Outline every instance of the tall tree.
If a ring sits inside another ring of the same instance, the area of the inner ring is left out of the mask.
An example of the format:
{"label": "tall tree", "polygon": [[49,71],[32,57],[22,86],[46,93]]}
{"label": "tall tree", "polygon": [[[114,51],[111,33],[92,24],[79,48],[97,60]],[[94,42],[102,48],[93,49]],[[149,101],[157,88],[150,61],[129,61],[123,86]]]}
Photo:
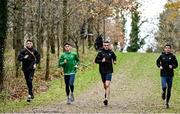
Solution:
{"label": "tall tree", "polygon": [[15,66],[16,72],[15,76],[18,77],[20,70],[20,63],[17,59],[18,54],[20,50],[21,49],[23,44],[22,42],[24,37],[22,31],[23,33],[23,26],[21,22],[22,22],[22,18],[23,12],[22,10],[24,1],[22,2],[21,0],[17,0],[15,1],[14,2],[14,13],[15,15],[13,24],[14,38],[15,43],[14,41],[15,47],[15,59],[14,57],[15,61]]}
{"label": "tall tree", "polygon": [[68,17],[67,10],[68,0],[63,0],[63,41],[62,42],[63,44],[68,41],[68,30],[67,32],[68,24],[68,19],[67,15]]}
{"label": "tall tree", "polygon": [[179,35],[180,31],[180,11],[178,10],[180,6],[180,1],[176,1],[178,2],[169,2],[165,5],[166,7],[166,9],[160,16],[159,28],[156,36],[157,46],[158,50],[160,51],[162,48],[166,43],[170,43],[176,51],[180,51],[180,38],[179,40],[180,34]]}
{"label": "tall tree", "polygon": [[0,3],[0,13],[1,11],[0,16],[0,91],[1,93],[3,89],[4,75],[5,77],[4,70],[4,58],[5,42],[6,37],[7,25],[7,12],[8,14],[7,9],[7,0],[1,0]]}
{"label": "tall tree", "polygon": [[130,45],[127,49],[128,52],[137,52],[138,50],[139,49],[140,49],[143,44],[144,46],[144,39],[140,39],[139,34],[140,30],[140,26],[138,25],[142,25],[138,23],[140,23],[140,17],[138,9],[138,3],[131,11],[131,18],[132,20],[131,25],[132,29],[131,27],[130,40]]}
{"label": "tall tree", "polygon": [[[43,14],[44,16],[45,5],[42,0],[38,0],[38,7],[37,14],[38,12],[37,17],[37,21],[38,19],[37,24],[37,32],[38,30],[37,37],[37,49],[39,52],[41,56],[42,58],[43,56],[43,44],[44,40],[43,35],[44,29],[43,31],[43,26],[44,20],[43,22],[44,19]],[[40,67],[40,64],[39,65]]]}

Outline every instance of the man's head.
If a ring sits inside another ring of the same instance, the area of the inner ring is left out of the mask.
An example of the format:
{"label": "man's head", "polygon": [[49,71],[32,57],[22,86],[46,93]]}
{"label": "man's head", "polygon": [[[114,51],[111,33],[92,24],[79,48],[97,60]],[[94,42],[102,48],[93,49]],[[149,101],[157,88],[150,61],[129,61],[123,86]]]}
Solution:
{"label": "man's head", "polygon": [[105,50],[109,50],[110,48],[110,42],[106,41],[103,43],[103,47]]}
{"label": "man's head", "polygon": [[64,49],[66,52],[70,52],[71,50],[71,44],[69,43],[65,43],[64,45]]}
{"label": "man's head", "polygon": [[170,44],[166,44],[164,48],[165,53],[171,53],[172,49],[171,50],[171,45]]}
{"label": "man's head", "polygon": [[27,40],[26,43],[26,47],[28,48],[32,48],[33,47],[33,43],[32,40]]}

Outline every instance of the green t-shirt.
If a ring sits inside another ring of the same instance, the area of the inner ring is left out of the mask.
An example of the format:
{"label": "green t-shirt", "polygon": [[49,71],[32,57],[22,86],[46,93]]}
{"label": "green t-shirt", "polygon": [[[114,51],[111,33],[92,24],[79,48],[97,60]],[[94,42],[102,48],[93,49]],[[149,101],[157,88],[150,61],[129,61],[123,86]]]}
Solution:
{"label": "green t-shirt", "polygon": [[[65,52],[60,56],[59,60],[58,67],[63,67],[64,75],[66,75],[75,74],[76,72],[76,67],[75,66],[79,64],[79,59],[76,53],[74,52]],[[67,60],[67,63],[64,63],[64,60]]]}

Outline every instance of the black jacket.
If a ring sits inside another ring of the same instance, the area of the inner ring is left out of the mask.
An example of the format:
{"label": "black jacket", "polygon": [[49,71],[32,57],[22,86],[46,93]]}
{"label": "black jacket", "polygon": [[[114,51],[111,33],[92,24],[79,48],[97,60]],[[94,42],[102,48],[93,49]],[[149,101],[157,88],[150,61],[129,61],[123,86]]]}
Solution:
{"label": "black jacket", "polygon": [[[29,51],[25,48],[21,50],[18,56],[18,60],[21,61],[22,61],[22,70],[24,71],[33,70],[33,68],[34,64],[38,64],[40,61],[40,55],[38,51],[33,48],[29,49]],[[34,56],[29,52],[30,50],[34,55]],[[29,56],[27,58],[23,58],[27,55]]]}
{"label": "black jacket", "polygon": [[[173,53],[166,54],[163,52],[159,57],[156,62],[156,63],[158,67],[162,66],[163,68],[160,73],[162,73],[160,75],[162,76],[167,75],[173,77],[174,75],[174,69],[178,67],[178,63],[176,58],[175,55],[171,54]],[[169,65],[172,65],[173,67],[171,70],[169,67]]]}
{"label": "black jacket", "polygon": [[[110,50],[106,50],[102,49],[98,54],[96,58],[95,59],[95,63],[98,63],[99,65],[99,69],[100,73],[113,73],[113,61],[116,61],[116,56],[114,52]],[[105,56],[106,61],[104,62],[102,62],[102,60]]]}

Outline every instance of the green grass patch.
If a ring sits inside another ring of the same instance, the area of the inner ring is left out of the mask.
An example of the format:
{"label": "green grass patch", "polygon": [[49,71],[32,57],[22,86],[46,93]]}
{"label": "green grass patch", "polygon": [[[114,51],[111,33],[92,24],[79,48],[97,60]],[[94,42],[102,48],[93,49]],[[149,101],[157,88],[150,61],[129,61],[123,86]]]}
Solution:
{"label": "green grass patch", "polygon": [[[156,66],[156,60],[159,55],[160,54],[152,53],[148,53],[144,54],[140,53],[121,53],[117,52],[117,63],[114,67],[114,72],[116,72],[112,75],[118,74],[116,75],[125,74],[128,80],[133,80],[137,81],[142,80],[148,80],[152,81],[153,85],[152,91],[154,95],[147,98],[147,100],[158,99],[160,99],[160,91],[161,93],[160,86],[160,81],[159,70]],[[0,108],[0,112],[13,112],[26,108],[36,108],[39,106],[43,106],[54,103],[59,102],[66,99],[66,97],[64,87],[64,81],[61,77],[61,79],[56,79],[48,82],[49,88],[47,92],[41,93],[35,96],[35,98],[32,103],[27,103],[25,99],[18,101],[8,101],[4,104],[0,103],[1,107]],[[93,62],[96,55],[96,53],[91,53],[93,54],[88,54],[88,56],[84,56],[82,61],[81,62],[85,64],[89,64],[89,66],[82,71],[78,71],[75,82],[75,95],[77,96],[82,93],[86,91],[87,89],[92,87],[99,81],[101,81],[100,76],[98,69],[98,65]],[[156,109],[150,108],[149,107],[148,112],[180,112],[180,80],[180,68],[176,69],[175,74],[172,93],[172,97],[171,101],[174,106],[174,107],[167,111],[160,109]],[[180,60],[180,55],[177,55],[178,61]]]}

